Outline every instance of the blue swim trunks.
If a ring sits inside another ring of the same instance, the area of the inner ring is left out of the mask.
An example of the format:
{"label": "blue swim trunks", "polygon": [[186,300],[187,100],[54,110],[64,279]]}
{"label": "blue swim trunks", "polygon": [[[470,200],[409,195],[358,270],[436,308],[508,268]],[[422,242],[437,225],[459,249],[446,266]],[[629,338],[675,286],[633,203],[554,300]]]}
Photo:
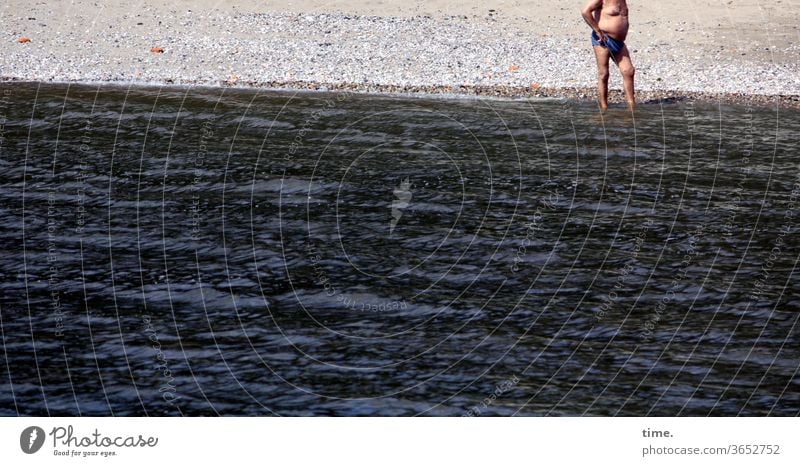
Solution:
{"label": "blue swim trunks", "polygon": [[607,48],[615,55],[621,52],[625,45],[624,41],[620,41],[612,38],[606,34],[606,39],[605,44],[600,43],[599,37],[597,35],[595,31],[592,31],[591,36],[591,42],[593,46],[601,45]]}

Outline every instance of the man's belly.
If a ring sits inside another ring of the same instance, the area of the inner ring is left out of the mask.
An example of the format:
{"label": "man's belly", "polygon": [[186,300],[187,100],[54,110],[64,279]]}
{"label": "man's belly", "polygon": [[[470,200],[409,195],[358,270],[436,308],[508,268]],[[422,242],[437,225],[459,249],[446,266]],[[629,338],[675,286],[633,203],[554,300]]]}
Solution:
{"label": "man's belly", "polygon": [[629,25],[627,17],[618,16],[612,17],[602,15],[598,24],[599,28],[613,38],[619,40],[623,41],[626,39]]}

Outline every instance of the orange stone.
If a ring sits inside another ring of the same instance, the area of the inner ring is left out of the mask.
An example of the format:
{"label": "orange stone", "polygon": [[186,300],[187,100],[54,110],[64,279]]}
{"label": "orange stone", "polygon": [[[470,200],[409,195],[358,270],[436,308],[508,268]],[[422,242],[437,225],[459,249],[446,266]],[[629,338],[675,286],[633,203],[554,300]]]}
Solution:
{"label": "orange stone", "polygon": [[150,49],[151,54],[152,53],[164,53],[164,51],[162,48],[158,47],[154,47]]}
{"label": "orange stone", "polygon": [[533,89],[539,89],[541,86],[537,83],[531,83],[530,87]]}
{"label": "orange stone", "polygon": [[517,71],[521,68],[520,67],[516,65],[512,65],[509,67],[509,71]]}
{"label": "orange stone", "polygon": [[20,37],[18,41],[20,43],[26,43],[31,42],[29,38],[25,37]]}

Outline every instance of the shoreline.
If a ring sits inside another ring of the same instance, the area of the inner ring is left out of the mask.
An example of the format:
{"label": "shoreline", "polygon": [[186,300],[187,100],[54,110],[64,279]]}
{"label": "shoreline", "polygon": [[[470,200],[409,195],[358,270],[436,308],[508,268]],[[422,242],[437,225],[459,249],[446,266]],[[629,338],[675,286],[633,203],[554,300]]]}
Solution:
{"label": "shoreline", "polygon": [[[256,0],[175,0],[165,3],[144,0],[134,5],[114,0],[98,5],[86,0],[75,0],[67,4],[33,4],[10,0],[0,10],[4,27],[0,35],[0,81],[115,83],[143,85],[195,85],[242,88],[308,90],[343,90],[389,94],[423,94],[514,98],[548,97],[595,101],[597,65],[576,0],[553,0],[545,7],[533,0],[469,0],[455,5],[445,0],[385,0],[378,6],[351,0],[334,0],[323,4],[309,0],[296,0],[284,5],[269,5]],[[739,104],[800,106],[800,0],[759,2],[756,6],[713,0],[700,5],[692,0],[675,0],[673,5],[631,3],[631,29],[626,40],[635,64],[637,102],[699,100]],[[621,76],[612,64],[609,102],[621,103]]]}
{"label": "shoreline", "polygon": [[[412,85],[407,86],[355,83],[322,83],[305,81],[271,82],[185,82],[170,80],[162,82],[144,81],[37,80],[0,76],[0,83],[92,86],[189,88],[213,89],[254,90],[285,92],[295,91],[303,93],[350,92],[366,96],[370,95],[415,98],[481,98],[507,100],[567,100],[590,104],[596,104],[596,88],[530,88],[507,86],[458,86],[442,85],[438,86]],[[670,104],[684,102],[698,102],[702,103],[800,110],[800,95],[778,94],[774,95],[756,94],[712,93],[658,90],[654,91],[637,91],[637,105]],[[625,106],[624,93],[620,90],[609,90],[609,104],[619,106]]]}

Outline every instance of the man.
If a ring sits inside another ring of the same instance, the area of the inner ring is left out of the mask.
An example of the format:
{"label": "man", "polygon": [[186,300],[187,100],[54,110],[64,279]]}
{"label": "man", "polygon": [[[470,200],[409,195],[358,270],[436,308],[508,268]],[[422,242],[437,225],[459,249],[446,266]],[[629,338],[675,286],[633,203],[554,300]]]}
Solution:
{"label": "man", "polygon": [[629,29],[628,8],[625,0],[589,0],[581,12],[586,23],[592,28],[591,41],[596,56],[598,71],[598,98],[601,111],[606,111],[608,104],[609,57],[611,57],[617,65],[622,75],[625,95],[629,109],[633,111],[635,105],[634,86],[634,79],[635,69],[632,63],[628,48],[624,43]]}

